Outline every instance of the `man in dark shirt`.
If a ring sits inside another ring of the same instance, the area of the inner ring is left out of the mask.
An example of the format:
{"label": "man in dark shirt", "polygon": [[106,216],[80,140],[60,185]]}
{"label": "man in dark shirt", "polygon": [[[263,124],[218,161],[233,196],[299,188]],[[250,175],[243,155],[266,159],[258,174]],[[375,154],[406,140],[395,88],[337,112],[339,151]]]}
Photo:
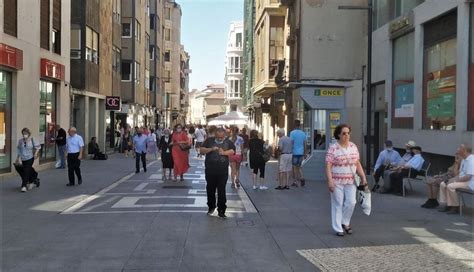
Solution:
{"label": "man in dark shirt", "polygon": [[65,161],[66,141],[66,137],[67,139],[66,131],[58,125],[56,125],[57,135],[55,140],[58,148],[58,150],[60,161],[60,166],[56,168],[61,168],[61,169],[65,168]]}
{"label": "man in dark shirt", "polygon": [[215,194],[217,188],[218,199],[217,203],[218,215],[221,218],[226,218],[225,212],[226,210],[226,186],[228,178],[229,156],[235,154],[235,147],[233,143],[225,137],[226,131],[222,128],[218,128],[214,137],[207,138],[200,149],[201,154],[206,155],[205,162],[205,175],[207,184],[206,187],[208,203],[208,215],[212,215],[214,213],[216,206],[216,199]]}

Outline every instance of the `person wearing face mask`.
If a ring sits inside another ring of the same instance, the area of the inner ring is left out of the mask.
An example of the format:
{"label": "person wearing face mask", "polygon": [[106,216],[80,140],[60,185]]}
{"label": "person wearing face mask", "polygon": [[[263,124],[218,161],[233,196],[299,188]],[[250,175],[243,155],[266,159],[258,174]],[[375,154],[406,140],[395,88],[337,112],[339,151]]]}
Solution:
{"label": "person wearing face mask", "polygon": [[133,148],[135,152],[136,166],[136,173],[140,173],[140,159],[141,159],[144,172],[147,172],[146,164],[147,144],[148,137],[147,136],[143,134],[143,132],[142,128],[138,128],[136,132],[138,133],[133,138]]}
{"label": "person wearing face mask", "polygon": [[167,168],[169,172],[169,180],[173,179],[172,178],[172,170],[174,166],[173,164],[173,160],[171,152],[172,144],[172,140],[170,135],[170,131],[167,129],[165,129],[159,143],[159,149],[161,152],[161,156],[163,172],[163,181],[167,180],[166,171]]}
{"label": "person wearing face mask", "polygon": [[178,176],[180,176],[180,182],[184,181],[184,174],[188,171],[189,167],[189,149],[191,148],[191,144],[188,137],[187,132],[183,129],[182,125],[177,124],[172,135],[172,154],[174,165],[174,180],[176,181]]}
{"label": "person wearing face mask", "polygon": [[410,140],[405,144],[406,150],[405,154],[403,156],[398,165],[401,166],[405,165],[408,161],[410,161],[413,156],[414,156],[411,149],[416,146],[417,146],[415,142],[415,141]]}
{"label": "person wearing face mask", "polygon": [[217,190],[218,198],[217,202],[218,216],[221,218],[226,218],[225,212],[226,210],[226,186],[229,175],[228,171],[229,165],[229,156],[234,155],[236,148],[232,141],[226,138],[226,131],[222,128],[218,128],[214,137],[207,138],[200,149],[201,155],[206,155],[205,162],[205,176],[207,184],[206,187],[207,195],[208,215],[212,215],[216,208],[216,199],[215,195]]}
{"label": "person wearing face mask", "polygon": [[31,135],[31,131],[27,128],[23,128],[21,132],[23,137],[18,141],[17,150],[18,155],[15,164],[16,166],[20,165],[20,159],[23,170],[19,172],[22,179],[21,192],[25,192],[33,188],[33,182],[38,188],[40,185],[39,179],[37,178],[38,174],[33,167],[34,160],[39,158],[39,153],[41,146],[38,141],[35,141]]}
{"label": "person wearing face mask", "polygon": [[397,165],[400,161],[402,159],[400,155],[397,151],[393,149],[393,145],[391,140],[387,140],[386,142],[385,140],[385,149],[381,152],[380,153],[375,164],[374,169],[374,177],[375,183],[372,189],[373,193],[374,192],[379,188],[378,182],[379,184],[380,177],[384,175],[384,172],[394,165]]}

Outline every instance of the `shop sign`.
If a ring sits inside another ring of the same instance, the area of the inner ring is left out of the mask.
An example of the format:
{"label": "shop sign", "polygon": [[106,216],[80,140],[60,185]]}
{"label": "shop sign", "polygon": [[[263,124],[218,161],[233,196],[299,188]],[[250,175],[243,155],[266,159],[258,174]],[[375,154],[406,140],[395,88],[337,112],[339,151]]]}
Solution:
{"label": "shop sign", "polygon": [[433,118],[455,118],[455,107],[456,103],[455,88],[456,76],[449,76],[447,77],[439,78],[429,81],[427,85],[428,87],[427,112],[428,117]]}
{"label": "shop sign", "polygon": [[65,68],[62,64],[52,61],[48,59],[42,58],[41,60],[40,69],[40,73],[41,77],[44,77],[59,80],[61,81],[65,79]]}
{"label": "shop sign", "polygon": [[17,70],[22,70],[23,68],[23,51],[14,47],[4,44],[5,43],[0,43],[0,65],[3,66]]}
{"label": "shop sign", "polygon": [[404,34],[412,29],[413,29],[413,15],[410,14],[392,22],[389,26],[389,30],[390,36],[391,38],[395,38]]}
{"label": "shop sign", "polygon": [[409,83],[407,84],[399,85],[395,87],[395,109],[394,118],[410,118],[414,117],[414,83]]}
{"label": "shop sign", "polygon": [[343,89],[326,88],[322,88],[320,89],[315,89],[314,94],[316,96],[337,97],[340,97],[344,95]]}
{"label": "shop sign", "polygon": [[119,96],[106,96],[106,110],[119,111],[120,111],[121,105],[121,100]]}

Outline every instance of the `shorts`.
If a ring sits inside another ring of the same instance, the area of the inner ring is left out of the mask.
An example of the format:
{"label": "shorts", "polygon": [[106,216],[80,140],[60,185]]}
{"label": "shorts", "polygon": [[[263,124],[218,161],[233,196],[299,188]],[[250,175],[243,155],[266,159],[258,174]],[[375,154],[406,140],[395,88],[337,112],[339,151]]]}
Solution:
{"label": "shorts", "polygon": [[293,166],[301,167],[303,160],[304,156],[302,155],[293,155],[292,158],[292,162]]}
{"label": "shorts", "polygon": [[281,154],[279,160],[279,172],[291,172],[292,170],[292,154]]}
{"label": "shorts", "polygon": [[195,144],[195,148],[199,148],[202,147],[203,143],[204,142],[196,142]]}
{"label": "shorts", "polygon": [[242,156],[240,155],[234,155],[236,154],[229,156],[229,158],[230,162],[234,162],[239,163],[242,161]]}

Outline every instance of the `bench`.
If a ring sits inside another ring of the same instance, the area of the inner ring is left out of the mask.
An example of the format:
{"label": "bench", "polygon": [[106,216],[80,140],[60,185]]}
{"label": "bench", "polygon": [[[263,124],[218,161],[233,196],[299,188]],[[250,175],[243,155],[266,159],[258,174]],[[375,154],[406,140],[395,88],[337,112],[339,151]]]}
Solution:
{"label": "bench", "polygon": [[426,183],[427,183],[428,172],[431,165],[431,163],[430,163],[425,160],[419,173],[416,177],[412,178],[411,177],[411,169],[412,171],[411,167],[409,171],[408,177],[403,178],[402,191],[403,196],[407,195],[406,194],[406,184],[408,183],[410,187],[410,188],[413,192],[413,190],[411,182],[414,181],[420,181]]}
{"label": "bench", "polygon": [[457,188],[456,191],[457,194],[459,199],[460,204],[459,208],[460,214],[462,217],[462,212],[463,206],[465,206],[464,200],[462,196],[463,194],[467,194],[474,195],[474,190],[472,190],[468,188]]}

